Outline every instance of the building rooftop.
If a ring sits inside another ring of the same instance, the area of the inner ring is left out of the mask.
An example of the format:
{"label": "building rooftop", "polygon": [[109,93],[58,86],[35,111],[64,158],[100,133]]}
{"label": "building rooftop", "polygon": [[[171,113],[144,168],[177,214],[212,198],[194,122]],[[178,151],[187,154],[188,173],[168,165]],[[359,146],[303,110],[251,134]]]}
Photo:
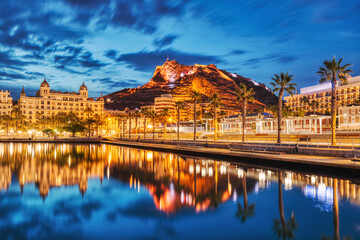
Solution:
{"label": "building rooftop", "polygon": [[[300,94],[309,94],[314,92],[325,91],[331,90],[331,82],[326,82],[324,83],[323,83],[307,87],[301,88],[300,90]],[[357,77],[352,77],[348,79],[348,84],[351,84],[360,82],[360,76],[355,76]]]}

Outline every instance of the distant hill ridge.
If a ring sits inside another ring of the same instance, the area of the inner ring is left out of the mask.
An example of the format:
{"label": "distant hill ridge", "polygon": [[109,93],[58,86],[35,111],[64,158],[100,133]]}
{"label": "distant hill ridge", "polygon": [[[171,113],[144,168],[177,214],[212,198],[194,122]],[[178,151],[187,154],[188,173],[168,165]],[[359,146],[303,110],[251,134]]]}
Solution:
{"label": "distant hill ridge", "polygon": [[194,90],[198,91],[203,95],[205,99],[215,92],[221,96],[223,105],[222,108],[230,109],[239,108],[239,104],[236,100],[235,90],[242,82],[249,88],[253,88],[255,92],[255,101],[249,104],[249,109],[251,110],[270,104],[276,104],[278,99],[265,84],[261,84],[254,81],[250,78],[246,78],[242,76],[219,69],[213,64],[207,65],[194,64],[196,65],[182,65],[174,60],[170,61],[168,60],[161,66],[157,66],[153,76],[149,82],[144,85],[137,88],[125,89],[106,95],[104,99],[111,99],[111,101],[106,103],[107,108],[123,110],[125,107],[134,108],[138,108],[145,105],[153,105],[154,98],[167,93],[172,94],[174,98],[185,100],[190,100],[190,91]]}

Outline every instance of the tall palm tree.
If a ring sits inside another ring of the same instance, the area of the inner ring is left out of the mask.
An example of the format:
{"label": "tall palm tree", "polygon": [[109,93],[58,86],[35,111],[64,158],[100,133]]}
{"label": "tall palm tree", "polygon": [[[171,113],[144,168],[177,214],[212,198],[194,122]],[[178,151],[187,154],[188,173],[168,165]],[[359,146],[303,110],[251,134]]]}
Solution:
{"label": "tall palm tree", "polygon": [[135,127],[136,139],[138,135],[138,118],[142,117],[141,116],[141,114],[139,110],[135,110],[134,114],[133,112],[133,116],[135,119]]}
{"label": "tall palm tree", "polygon": [[274,74],[275,77],[272,78],[273,81],[270,83],[273,87],[273,92],[275,93],[279,92],[278,105],[278,134],[277,143],[281,143],[281,120],[283,100],[282,99],[285,92],[291,95],[292,96],[296,89],[295,88],[296,84],[292,82],[293,78],[293,75],[289,75],[288,71],[286,74],[282,72],[279,74]]}
{"label": "tall palm tree", "polygon": [[168,108],[163,108],[161,111],[160,116],[164,124],[164,139],[166,139],[167,122],[167,121],[170,115],[170,112]]}
{"label": "tall palm tree", "polygon": [[222,100],[218,93],[213,93],[210,98],[210,106],[212,106],[214,110],[214,125],[215,133],[214,140],[217,141],[217,132],[218,128],[217,117],[217,109],[220,108],[220,107]]}
{"label": "tall palm tree", "polygon": [[131,122],[133,117],[133,113],[132,112],[128,112],[127,116],[129,121],[129,129],[128,134],[130,140],[131,138]]}
{"label": "tall palm tree", "polygon": [[310,108],[313,110],[313,114],[316,115],[316,110],[319,106],[319,104],[316,100],[312,100],[309,104]]}
{"label": "tall palm tree", "polygon": [[90,137],[91,131],[91,125],[90,116],[93,112],[92,108],[90,107],[86,107],[84,110],[84,112],[87,116],[88,132],[88,137]]}
{"label": "tall palm tree", "polygon": [[254,213],[255,203],[252,204],[248,206],[247,192],[246,179],[246,170],[245,168],[243,177],[242,182],[244,197],[244,207],[243,209],[239,202],[238,204],[237,202],[238,210],[236,214],[237,218],[241,218],[241,222],[244,223],[248,217],[250,217],[254,216],[255,212]]}
{"label": "tall palm tree", "polygon": [[155,139],[155,124],[158,118],[158,114],[155,111],[151,110],[148,115],[152,122],[152,126],[153,130],[152,131],[153,135],[153,139]]}
{"label": "tall palm tree", "polygon": [[284,211],[283,199],[282,190],[282,171],[279,171],[278,174],[278,201],[279,206],[280,220],[275,218],[274,223],[273,230],[275,234],[276,234],[278,238],[287,239],[295,238],[294,231],[298,227],[296,222],[294,213],[292,213],[291,218],[290,220],[286,222]]}
{"label": "tall palm tree", "polygon": [[191,96],[191,100],[194,104],[194,118],[193,116],[194,124],[194,142],[196,139],[196,114],[197,114],[196,110],[196,106],[198,102],[201,98],[201,96],[200,92],[196,91],[192,90],[194,91],[191,91],[190,96]]}
{"label": "tall palm tree", "polygon": [[180,119],[180,110],[184,108],[184,102],[182,101],[175,101],[175,105],[177,112],[177,140],[179,140],[180,134],[179,135]]}
{"label": "tall palm tree", "polygon": [[143,124],[144,134],[143,132],[144,136],[144,139],[146,139],[146,118],[148,117],[149,111],[145,108],[141,110],[141,115],[143,118]]}
{"label": "tall palm tree", "polygon": [[341,85],[347,84],[347,79],[350,73],[354,72],[348,68],[352,65],[350,64],[341,65],[343,58],[341,58],[338,62],[335,57],[331,60],[325,60],[322,67],[320,67],[317,73],[321,76],[320,83],[331,81],[331,85],[332,89],[331,94],[331,105],[332,127],[332,145],[336,145],[336,111],[337,105],[336,88],[339,81]]}
{"label": "tall palm tree", "polygon": [[15,127],[16,131],[15,129],[16,134],[18,134],[18,127],[19,123],[21,123],[25,118],[25,117],[22,113],[22,111],[18,108],[13,108],[13,110],[11,112],[12,119],[13,119],[15,123]]}
{"label": "tall palm tree", "polygon": [[245,84],[240,84],[239,88],[236,89],[237,100],[238,102],[242,102],[242,142],[246,141],[245,140],[245,126],[246,114],[247,106],[248,102],[254,101],[254,97],[255,93],[252,87],[248,89]]}
{"label": "tall palm tree", "polygon": [[[124,124],[125,118],[124,114],[118,114],[117,113],[116,118],[118,122],[119,136],[120,138],[124,138]],[[119,126],[123,125],[122,126],[122,127]],[[122,134],[121,132],[122,129]]]}

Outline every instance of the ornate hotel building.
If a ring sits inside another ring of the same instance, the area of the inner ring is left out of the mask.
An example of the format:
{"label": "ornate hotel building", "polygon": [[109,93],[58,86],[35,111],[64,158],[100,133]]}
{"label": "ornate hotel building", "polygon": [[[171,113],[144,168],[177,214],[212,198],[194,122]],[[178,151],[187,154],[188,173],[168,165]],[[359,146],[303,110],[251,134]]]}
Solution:
{"label": "ornate hotel building", "polygon": [[[300,93],[292,96],[288,96],[284,98],[286,102],[285,101],[285,106],[288,106],[295,112],[299,111],[300,108],[304,108],[304,110],[308,111],[312,111],[309,106],[304,105],[301,101],[302,97],[307,97],[310,101],[314,100],[319,103],[318,107],[316,108],[316,112],[323,113],[330,112],[331,108],[331,83],[328,82],[300,89]],[[355,103],[355,100],[359,98],[360,94],[360,76],[348,78],[348,84],[344,85],[337,86],[337,90],[338,107],[345,107]]]}
{"label": "ornate hotel building", "polygon": [[12,102],[12,97],[10,97],[10,92],[6,90],[6,91],[1,90],[0,93],[0,115],[10,115],[12,110],[13,103]]}
{"label": "ornate hotel building", "polygon": [[44,79],[40,86],[40,90],[36,92],[36,96],[28,96],[27,97],[23,87],[20,97],[19,102],[19,107],[26,119],[34,123],[39,116],[51,117],[61,112],[69,113],[67,112],[73,112],[78,115],[79,119],[85,119],[88,114],[84,112],[86,108],[90,108],[94,111],[89,115],[91,116],[97,114],[103,117],[104,109],[104,99],[101,97],[96,100],[88,97],[88,90],[84,83],[80,87],[79,92],[64,92],[51,90],[48,82]]}

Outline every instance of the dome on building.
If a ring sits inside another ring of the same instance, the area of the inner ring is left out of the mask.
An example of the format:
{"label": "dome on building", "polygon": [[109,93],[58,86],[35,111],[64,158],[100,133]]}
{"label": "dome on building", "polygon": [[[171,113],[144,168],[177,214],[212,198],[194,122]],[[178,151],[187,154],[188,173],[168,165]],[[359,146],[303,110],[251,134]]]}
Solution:
{"label": "dome on building", "polygon": [[44,80],[41,84],[40,87],[49,87],[49,83],[45,80],[47,79],[45,77]]}
{"label": "dome on building", "polygon": [[88,90],[85,84],[84,85],[84,81],[83,83],[80,87],[80,90]]}

